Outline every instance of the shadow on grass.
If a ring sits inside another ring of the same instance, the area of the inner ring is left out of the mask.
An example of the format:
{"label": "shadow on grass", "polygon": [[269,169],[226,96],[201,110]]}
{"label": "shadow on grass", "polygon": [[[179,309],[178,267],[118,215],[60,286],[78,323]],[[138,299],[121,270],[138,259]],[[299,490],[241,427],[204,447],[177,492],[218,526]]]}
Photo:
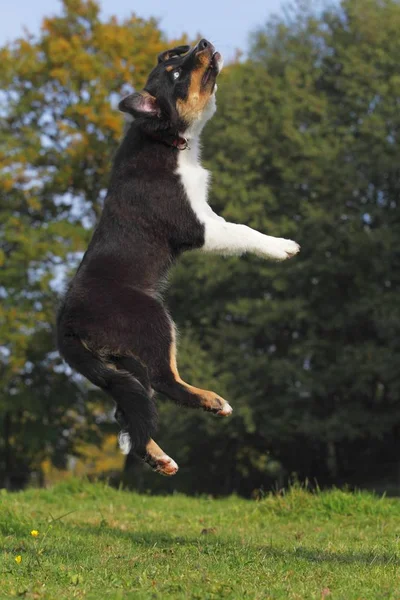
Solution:
{"label": "shadow on grass", "polygon": [[351,552],[337,552],[321,550],[316,548],[307,548],[299,546],[295,548],[286,550],[269,545],[246,545],[234,538],[222,539],[217,534],[201,535],[197,537],[189,537],[175,536],[165,531],[155,532],[144,531],[130,532],[107,526],[95,526],[87,524],[85,525],[75,525],[74,528],[87,535],[97,536],[106,534],[119,540],[123,539],[128,540],[137,546],[148,549],[152,548],[163,549],[182,547],[210,548],[214,547],[226,556],[231,551],[252,551],[263,558],[305,560],[311,563],[354,564],[372,566],[386,566],[391,565],[400,566],[400,559],[394,555],[386,552],[381,553],[357,551]]}

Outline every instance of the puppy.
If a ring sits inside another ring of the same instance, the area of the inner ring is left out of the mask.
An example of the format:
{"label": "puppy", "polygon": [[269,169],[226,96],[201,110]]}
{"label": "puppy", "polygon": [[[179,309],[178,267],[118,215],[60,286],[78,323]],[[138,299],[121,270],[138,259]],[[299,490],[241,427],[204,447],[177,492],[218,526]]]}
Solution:
{"label": "puppy", "polygon": [[184,251],[199,249],[204,252],[233,255],[251,252],[263,258],[281,261],[293,256],[300,250],[294,241],[264,235],[244,225],[230,223],[214,213],[207,200],[209,174],[200,164],[199,136],[205,124],[215,112],[216,79],[222,67],[222,58],[209,41],[202,39],[194,48],[182,46],[161,53],[143,91],[126,96],[118,107],[133,119],[115,157],[103,212],[87,250],[58,312],[57,335],[59,351],[68,364],[110,395],[117,404],[115,416],[122,429],[119,440],[123,453],[135,452],[155,470],[165,475],[174,475],[179,467],[152,439],[156,429],[156,410],[153,391],[161,392],[182,406],[202,409],[221,416],[230,416],[232,409],[228,402],[214,392],[197,388],[183,381],[179,374],[176,361],[175,326],[161,298],[169,268]]}

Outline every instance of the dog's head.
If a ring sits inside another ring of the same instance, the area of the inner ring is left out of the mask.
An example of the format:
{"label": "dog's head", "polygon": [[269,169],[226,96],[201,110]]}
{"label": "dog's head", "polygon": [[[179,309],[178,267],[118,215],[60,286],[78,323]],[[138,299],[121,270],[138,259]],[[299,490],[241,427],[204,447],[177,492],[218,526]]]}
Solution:
{"label": "dog's head", "polygon": [[216,79],[222,67],[222,58],[211,43],[203,38],[193,49],[188,46],[181,46],[166,51],[159,55],[157,65],[150,74],[143,91],[131,94],[123,99],[119,105],[119,109],[142,121],[142,125],[149,130],[166,130],[185,132],[190,128],[200,128],[211,117],[215,110],[215,99]]}

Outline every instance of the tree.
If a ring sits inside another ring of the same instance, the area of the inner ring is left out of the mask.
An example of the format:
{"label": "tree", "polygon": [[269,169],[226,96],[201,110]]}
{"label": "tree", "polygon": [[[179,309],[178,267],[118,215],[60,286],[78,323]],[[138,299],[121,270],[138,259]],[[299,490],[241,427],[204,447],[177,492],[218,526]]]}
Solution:
{"label": "tree", "polygon": [[168,46],[185,40],[167,40],[153,19],[146,21],[134,15],[121,22],[114,17],[105,22],[100,19],[98,4],[90,0],[63,0],[61,16],[44,20],[39,38],[28,34],[0,50],[1,123],[0,146],[0,263],[1,267],[0,348],[0,369],[2,384],[0,395],[0,483],[11,485],[10,478],[18,474],[18,484],[25,481],[31,470],[39,467],[44,456],[61,465],[83,437],[98,432],[95,423],[90,424],[93,406],[87,399],[87,390],[63,368],[55,350],[53,326],[58,296],[68,273],[74,267],[89,238],[91,229],[100,210],[107,184],[111,158],[122,133],[123,121],[115,109],[116,100],[133,86],[141,88],[154,62],[154,57]]}

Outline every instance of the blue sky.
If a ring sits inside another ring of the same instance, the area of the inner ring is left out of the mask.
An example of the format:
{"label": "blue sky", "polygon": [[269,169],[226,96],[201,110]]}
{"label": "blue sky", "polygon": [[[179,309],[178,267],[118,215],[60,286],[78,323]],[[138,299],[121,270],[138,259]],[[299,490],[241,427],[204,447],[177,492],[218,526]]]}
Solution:
{"label": "blue sky", "polygon": [[[226,57],[233,56],[236,48],[246,49],[248,33],[263,24],[271,14],[281,13],[285,0],[201,0],[100,0],[103,15],[107,17],[113,14],[123,18],[133,12],[146,19],[152,15],[161,19],[161,28],[170,36],[177,36],[185,31],[193,38],[199,32],[211,40]],[[3,0],[1,9],[0,32],[0,46],[21,35],[24,26],[33,33],[38,32],[42,17],[60,13],[61,2],[57,0]]]}

